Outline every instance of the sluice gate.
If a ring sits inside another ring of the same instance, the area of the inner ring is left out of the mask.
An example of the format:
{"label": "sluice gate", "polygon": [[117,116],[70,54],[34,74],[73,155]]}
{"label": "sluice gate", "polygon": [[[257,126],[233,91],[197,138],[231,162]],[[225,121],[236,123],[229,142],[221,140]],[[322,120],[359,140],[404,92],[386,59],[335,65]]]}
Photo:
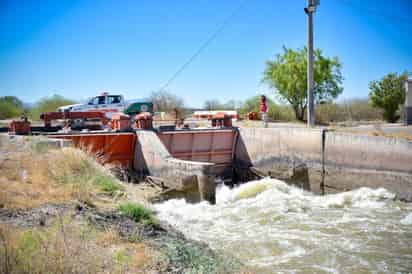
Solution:
{"label": "sluice gate", "polygon": [[158,136],[169,152],[175,158],[183,160],[201,162],[206,162],[215,164],[216,175],[222,175],[227,174],[233,166],[234,155],[237,132],[235,129],[219,129],[217,130],[201,130],[179,131],[171,131],[158,133]]}

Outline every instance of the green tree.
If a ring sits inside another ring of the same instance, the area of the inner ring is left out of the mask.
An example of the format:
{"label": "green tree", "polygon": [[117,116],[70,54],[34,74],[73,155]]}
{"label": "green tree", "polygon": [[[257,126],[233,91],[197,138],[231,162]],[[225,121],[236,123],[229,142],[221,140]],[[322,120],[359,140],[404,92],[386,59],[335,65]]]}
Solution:
{"label": "green tree", "polygon": [[57,108],[66,105],[74,104],[76,102],[60,95],[56,95],[56,94],[49,97],[45,97],[39,100],[31,110],[29,114],[29,117],[34,120],[38,120],[40,118],[40,114],[46,112],[53,112],[57,110]]}
{"label": "green tree", "polygon": [[[274,61],[267,61],[263,79],[270,87],[275,89],[280,99],[286,100],[292,107],[297,119],[303,121],[305,116],[307,105],[307,48],[299,49],[295,50],[283,47],[283,54],[278,54]],[[331,100],[336,98],[343,92],[342,83],[341,64],[337,57],[330,58],[323,55],[320,49],[314,50],[314,80],[315,84],[314,91],[314,95],[315,103],[317,104],[325,100]]]}
{"label": "green tree", "polygon": [[380,80],[375,80],[370,82],[369,87],[370,91],[369,96],[371,100],[374,107],[382,109],[383,113],[383,119],[391,123],[395,122],[399,119],[399,115],[397,113],[400,104],[403,104],[405,99],[405,88],[404,83],[410,74],[407,72],[401,73],[403,74],[390,73],[385,76]]}
{"label": "green tree", "polygon": [[0,119],[14,118],[19,116],[20,115],[24,112],[23,108],[23,104],[21,100],[14,96],[3,96],[5,97],[0,97]]}

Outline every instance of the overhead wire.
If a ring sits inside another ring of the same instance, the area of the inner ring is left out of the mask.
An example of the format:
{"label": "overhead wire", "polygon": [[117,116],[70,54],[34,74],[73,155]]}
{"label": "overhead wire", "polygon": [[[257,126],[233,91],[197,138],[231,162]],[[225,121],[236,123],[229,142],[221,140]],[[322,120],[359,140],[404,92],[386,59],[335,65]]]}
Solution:
{"label": "overhead wire", "polygon": [[204,41],[196,51],[181,65],[161,87],[159,90],[162,91],[166,89],[188,66],[206,49],[229,24],[230,22],[244,6],[248,0],[242,0],[236,8],[232,10],[232,11],[218,26]]}

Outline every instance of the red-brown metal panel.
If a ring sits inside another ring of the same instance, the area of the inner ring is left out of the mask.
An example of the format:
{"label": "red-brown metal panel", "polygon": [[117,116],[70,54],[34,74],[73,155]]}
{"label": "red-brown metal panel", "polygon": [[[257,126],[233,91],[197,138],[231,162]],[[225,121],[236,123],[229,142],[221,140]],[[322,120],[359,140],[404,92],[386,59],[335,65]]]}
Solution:
{"label": "red-brown metal panel", "polygon": [[231,129],[229,130],[205,130],[177,131],[163,132],[158,134],[160,139],[166,147],[173,157],[184,160],[188,160],[206,162],[211,162],[220,165],[228,166],[232,164],[234,146],[236,135],[236,131]]}
{"label": "red-brown metal panel", "polygon": [[98,161],[102,163],[108,163],[125,168],[132,168],[133,164],[135,146],[137,138],[136,134],[132,133],[118,133],[114,134],[106,133],[100,134],[73,134],[51,135],[48,137],[70,139],[75,146],[95,156]]}

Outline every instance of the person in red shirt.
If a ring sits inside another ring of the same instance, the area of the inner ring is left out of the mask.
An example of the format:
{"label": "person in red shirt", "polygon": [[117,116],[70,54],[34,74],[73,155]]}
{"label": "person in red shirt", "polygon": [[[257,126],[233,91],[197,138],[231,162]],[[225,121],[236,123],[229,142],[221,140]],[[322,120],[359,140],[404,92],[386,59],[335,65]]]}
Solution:
{"label": "person in red shirt", "polygon": [[262,94],[260,104],[260,108],[261,118],[264,123],[264,127],[268,127],[268,109],[266,97],[267,96],[263,95]]}

